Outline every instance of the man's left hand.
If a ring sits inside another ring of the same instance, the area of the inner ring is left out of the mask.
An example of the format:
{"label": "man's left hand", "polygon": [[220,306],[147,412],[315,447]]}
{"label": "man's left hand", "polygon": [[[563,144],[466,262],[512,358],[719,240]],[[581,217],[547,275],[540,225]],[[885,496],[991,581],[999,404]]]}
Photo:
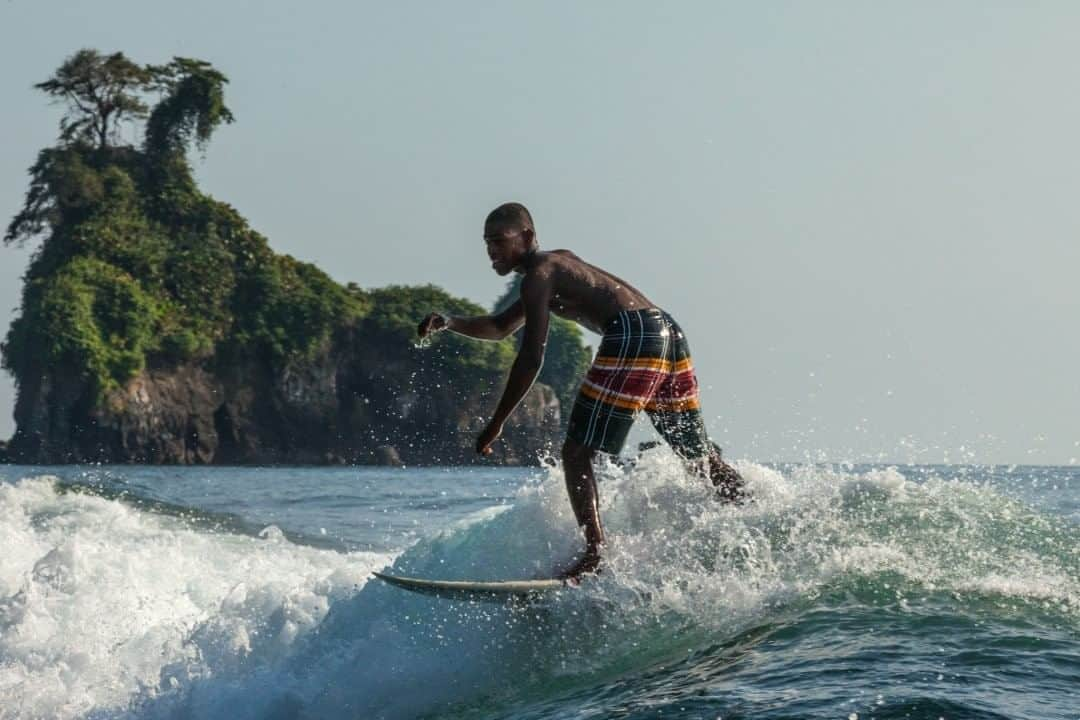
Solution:
{"label": "man's left hand", "polygon": [[488,455],[492,453],[491,444],[501,435],[503,428],[501,424],[496,424],[492,422],[482,432],[477,440],[476,449],[479,455]]}

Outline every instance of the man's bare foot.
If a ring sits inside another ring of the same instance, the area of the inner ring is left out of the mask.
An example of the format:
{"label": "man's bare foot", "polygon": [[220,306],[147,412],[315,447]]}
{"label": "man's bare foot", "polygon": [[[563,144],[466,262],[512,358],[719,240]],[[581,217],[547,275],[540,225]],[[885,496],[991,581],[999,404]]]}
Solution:
{"label": "man's bare foot", "polygon": [[601,560],[601,556],[597,553],[588,553],[588,552],[572,565],[558,574],[558,578],[576,585],[580,580],[580,576],[586,574],[596,574],[600,572],[599,568]]}

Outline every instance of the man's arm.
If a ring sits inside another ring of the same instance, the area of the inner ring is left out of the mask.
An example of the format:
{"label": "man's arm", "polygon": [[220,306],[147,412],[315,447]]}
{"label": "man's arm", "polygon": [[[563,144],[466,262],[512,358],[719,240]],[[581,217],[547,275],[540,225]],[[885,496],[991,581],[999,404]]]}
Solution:
{"label": "man's arm", "polygon": [[549,304],[551,289],[550,280],[541,274],[526,276],[521,288],[521,303],[524,308],[525,330],[520,349],[511,369],[504,392],[489,424],[478,440],[477,451],[483,454],[490,452],[489,446],[501,433],[504,423],[532,386],[542,366],[546,347],[550,318]]}
{"label": "man's arm", "polygon": [[418,334],[422,338],[430,333],[448,329],[459,334],[474,338],[488,340],[502,340],[518,330],[525,321],[525,314],[522,301],[518,300],[499,314],[485,316],[463,317],[446,316],[436,313],[429,314],[419,325]]}

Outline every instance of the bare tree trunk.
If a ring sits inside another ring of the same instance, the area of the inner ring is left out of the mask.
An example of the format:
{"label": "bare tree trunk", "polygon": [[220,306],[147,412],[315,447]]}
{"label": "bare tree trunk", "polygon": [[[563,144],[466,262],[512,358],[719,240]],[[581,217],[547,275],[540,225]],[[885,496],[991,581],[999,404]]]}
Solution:
{"label": "bare tree trunk", "polygon": [[111,111],[103,110],[100,115],[99,140],[99,149],[103,149],[107,146],[108,136],[108,117]]}

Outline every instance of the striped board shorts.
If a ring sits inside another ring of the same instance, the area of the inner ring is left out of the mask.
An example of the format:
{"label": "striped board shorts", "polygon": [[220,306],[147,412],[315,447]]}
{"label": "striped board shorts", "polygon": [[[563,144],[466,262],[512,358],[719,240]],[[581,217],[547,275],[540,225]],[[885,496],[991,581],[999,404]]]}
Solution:
{"label": "striped board shorts", "polygon": [[614,454],[621,451],[638,411],[645,410],[660,434],[679,455],[687,459],[701,458],[708,453],[710,446],[701,413],[698,386],[692,365],[688,343],[682,330],[669,314],[659,309],[623,311],[607,323],[596,357],[581,386],[572,410],[568,427],[568,437],[584,446]]}

